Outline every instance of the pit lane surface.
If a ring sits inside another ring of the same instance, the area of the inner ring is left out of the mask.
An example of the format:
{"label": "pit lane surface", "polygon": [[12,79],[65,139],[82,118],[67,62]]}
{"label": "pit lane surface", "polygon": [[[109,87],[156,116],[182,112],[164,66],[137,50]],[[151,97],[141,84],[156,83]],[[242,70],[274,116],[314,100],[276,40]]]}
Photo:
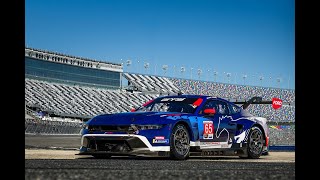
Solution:
{"label": "pit lane surface", "polygon": [[82,156],[76,155],[79,151],[69,150],[28,149],[25,149],[25,179],[131,179],[185,179],[295,179],[295,152],[272,152],[267,156],[263,156],[259,159],[252,160],[246,159],[241,159],[237,157],[190,157],[188,160],[182,161],[171,160],[167,158],[141,157],[113,157],[109,159],[95,159],[90,156]]}
{"label": "pit lane surface", "polygon": [[76,135],[31,135],[25,134],[25,179],[92,179],[146,179],[150,180],[165,179],[295,179],[295,152],[272,152],[267,156],[263,156],[259,159],[252,160],[248,159],[241,159],[238,157],[192,157],[185,161],[177,161],[166,158],[136,157],[113,157],[110,159],[95,159],[90,156],[79,156],[77,150],[80,146],[80,136]]}

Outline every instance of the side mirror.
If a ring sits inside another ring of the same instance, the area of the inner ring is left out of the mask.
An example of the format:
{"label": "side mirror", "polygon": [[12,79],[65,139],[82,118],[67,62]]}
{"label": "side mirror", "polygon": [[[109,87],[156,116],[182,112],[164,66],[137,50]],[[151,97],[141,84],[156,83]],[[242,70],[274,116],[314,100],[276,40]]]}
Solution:
{"label": "side mirror", "polygon": [[214,115],[216,112],[217,111],[213,108],[208,108],[204,110],[204,114],[209,115]]}

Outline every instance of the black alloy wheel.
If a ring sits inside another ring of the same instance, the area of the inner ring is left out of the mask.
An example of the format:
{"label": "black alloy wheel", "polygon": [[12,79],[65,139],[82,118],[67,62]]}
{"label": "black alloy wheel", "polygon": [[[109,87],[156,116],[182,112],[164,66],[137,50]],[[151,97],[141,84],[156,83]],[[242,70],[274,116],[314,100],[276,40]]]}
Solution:
{"label": "black alloy wheel", "polygon": [[173,159],[182,160],[183,160],[189,157],[190,145],[190,138],[189,133],[186,127],[182,124],[179,124],[173,128],[172,133],[170,139],[170,154]]}

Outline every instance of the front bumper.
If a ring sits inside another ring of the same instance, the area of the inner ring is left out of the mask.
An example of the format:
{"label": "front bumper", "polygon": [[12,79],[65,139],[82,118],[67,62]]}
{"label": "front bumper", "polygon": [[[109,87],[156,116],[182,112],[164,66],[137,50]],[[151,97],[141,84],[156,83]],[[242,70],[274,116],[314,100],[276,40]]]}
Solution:
{"label": "front bumper", "polygon": [[140,135],[124,134],[86,134],[82,136],[81,141],[80,153],[77,155],[91,155],[98,154],[121,155],[141,155],[162,156],[168,156],[170,150],[170,146],[152,146],[146,137]]}

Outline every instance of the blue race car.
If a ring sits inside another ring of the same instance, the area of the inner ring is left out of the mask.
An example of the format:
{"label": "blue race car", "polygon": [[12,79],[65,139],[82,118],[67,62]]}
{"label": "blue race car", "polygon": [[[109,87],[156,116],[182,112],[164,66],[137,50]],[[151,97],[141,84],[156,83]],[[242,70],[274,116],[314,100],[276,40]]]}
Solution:
{"label": "blue race car", "polygon": [[268,152],[269,132],[266,122],[266,118],[254,116],[245,110],[248,105],[255,102],[258,103],[256,99],[244,103],[242,107],[224,99],[215,97],[198,95],[177,95],[173,96],[163,96],[153,99],[131,112],[98,115],[87,121],[84,126],[81,133],[82,134],[80,151],[78,155],[91,155],[97,158],[108,158],[112,156],[134,155],[151,156],[169,156],[174,159],[182,160],[192,156],[237,156],[245,158],[259,158],[262,154]]}

